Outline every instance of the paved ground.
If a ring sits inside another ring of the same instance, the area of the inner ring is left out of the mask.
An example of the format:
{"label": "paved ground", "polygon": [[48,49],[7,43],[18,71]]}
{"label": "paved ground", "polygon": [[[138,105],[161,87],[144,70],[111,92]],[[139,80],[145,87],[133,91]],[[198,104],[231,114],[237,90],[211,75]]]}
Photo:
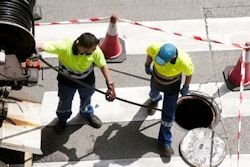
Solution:
{"label": "paved ground", "polygon": [[[48,69],[44,73],[44,79],[39,82],[46,90],[43,101],[44,108],[43,115],[42,143],[41,148],[44,155],[34,155],[34,166],[93,166],[97,167],[120,166],[187,166],[185,162],[181,159],[178,150],[180,142],[187,132],[175,123],[172,130],[174,136],[173,145],[176,154],[170,159],[162,156],[157,146],[157,138],[159,126],[159,112],[153,117],[148,116],[144,108],[135,107],[122,103],[106,103],[101,94],[95,94],[93,102],[97,115],[101,117],[104,123],[101,129],[96,130],[88,126],[82,119],[77,116],[79,100],[76,95],[74,107],[75,116],[69,121],[69,125],[63,135],[55,135],[53,131],[54,111],[57,104],[56,89],[56,73]],[[171,20],[176,21],[171,24],[172,30],[193,34],[206,35],[205,25],[202,30],[194,28],[198,26],[185,24],[183,20],[193,24],[193,18],[203,22],[204,17],[213,18],[227,18],[216,23],[231,21],[231,26],[220,30],[216,29],[222,26],[209,26],[210,35],[222,40],[232,42],[240,35],[240,43],[248,40],[247,26],[240,24],[243,29],[236,29],[238,20],[233,21],[233,17],[250,17],[249,1],[190,1],[184,4],[180,1],[111,1],[91,1],[68,0],[62,1],[37,0],[43,9],[43,22],[60,21],[78,18],[88,18],[96,16],[110,16],[113,12],[120,17],[158,26],[162,22],[167,31],[171,22],[163,22]],[[193,85],[205,86],[211,83],[219,83],[220,86],[214,88],[221,94],[212,93],[211,96],[222,102],[225,110],[230,111],[226,106],[237,105],[238,94],[226,90],[223,78],[222,71],[229,65],[235,65],[241,52],[237,49],[225,48],[216,49],[212,48],[213,52],[210,52],[207,42],[194,47],[187,41],[178,38],[170,37],[171,41],[178,44],[188,50],[195,65],[196,72],[192,81]],[[144,72],[143,67],[146,54],[135,49],[135,44],[144,46],[146,40],[135,41],[134,39],[144,36],[148,38],[155,36],[155,32],[145,32],[130,34],[123,30],[130,29],[130,25],[124,25],[119,31],[127,42],[128,52],[127,58],[123,63],[109,64],[112,76],[115,80],[119,97],[144,103],[147,98],[149,78]],[[227,156],[221,166],[235,166],[236,160],[235,156],[237,147],[236,135],[238,126],[236,117],[226,113],[217,124],[215,131],[227,144]],[[75,36],[79,33],[80,29],[92,30],[96,33],[103,34],[106,30],[107,24],[94,25],[84,24],[73,29],[58,26],[49,28],[37,28],[40,33],[35,36],[37,40],[55,39],[71,33]],[[247,111],[242,120],[241,163],[246,163],[250,152],[250,147],[248,143],[250,137],[247,131],[249,124],[249,116]],[[0,149],[0,161],[17,164],[22,163],[22,153],[13,152],[9,150]],[[104,89],[105,85],[99,70],[96,68],[97,88]],[[57,66],[57,59],[50,57],[46,60]],[[210,92],[212,88],[200,89],[206,92]],[[59,35],[52,36],[54,31],[58,31]],[[50,109],[46,104],[51,103]],[[64,30],[64,35],[60,32]],[[247,97],[250,92],[246,92]],[[151,21],[150,23],[142,21]]]}

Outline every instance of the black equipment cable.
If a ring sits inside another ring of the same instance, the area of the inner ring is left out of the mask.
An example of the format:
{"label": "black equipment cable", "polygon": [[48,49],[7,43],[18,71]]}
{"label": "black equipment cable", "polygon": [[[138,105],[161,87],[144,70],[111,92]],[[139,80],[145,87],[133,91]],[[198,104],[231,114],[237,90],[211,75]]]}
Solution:
{"label": "black equipment cable", "polygon": [[[68,79],[69,79],[74,82],[80,85],[81,86],[86,87],[90,89],[93,89],[98,92],[105,95],[106,93],[89,85],[80,81],[69,76],[53,66],[44,59],[43,59],[41,55],[39,55],[39,59],[48,66],[58,73],[62,75]],[[160,109],[156,108],[141,104],[134,102],[124,99],[117,97],[116,98],[116,99],[124,102],[127,103],[142,107],[147,108],[154,109],[160,111],[162,111],[162,109]]]}

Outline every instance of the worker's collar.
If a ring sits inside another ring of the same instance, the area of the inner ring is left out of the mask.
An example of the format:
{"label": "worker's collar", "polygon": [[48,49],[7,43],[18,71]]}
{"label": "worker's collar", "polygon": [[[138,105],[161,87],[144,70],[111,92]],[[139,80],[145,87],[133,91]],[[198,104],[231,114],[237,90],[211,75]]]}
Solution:
{"label": "worker's collar", "polygon": [[178,50],[176,48],[176,56],[172,59],[170,61],[171,64],[175,64],[178,57]]}

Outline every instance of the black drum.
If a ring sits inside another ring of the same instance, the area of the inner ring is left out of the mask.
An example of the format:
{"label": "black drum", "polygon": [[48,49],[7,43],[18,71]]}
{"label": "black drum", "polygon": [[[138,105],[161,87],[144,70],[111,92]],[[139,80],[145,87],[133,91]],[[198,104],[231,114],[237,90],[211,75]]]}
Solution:
{"label": "black drum", "polygon": [[[35,45],[36,47],[34,36],[34,29],[33,10],[36,0],[1,0],[0,3],[0,50],[4,50],[5,54],[8,55],[15,54],[19,61],[23,62],[35,52]],[[32,29],[32,34],[31,32]]]}

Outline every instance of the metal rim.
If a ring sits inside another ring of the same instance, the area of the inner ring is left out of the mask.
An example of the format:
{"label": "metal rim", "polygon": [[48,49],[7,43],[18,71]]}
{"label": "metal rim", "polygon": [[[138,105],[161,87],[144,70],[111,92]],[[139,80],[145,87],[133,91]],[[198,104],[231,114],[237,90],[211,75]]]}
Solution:
{"label": "metal rim", "polygon": [[[217,125],[219,118],[220,114],[219,116],[217,105],[214,104],[214,101],[210,101],[209,98],[203,95],[193,93],[186,96],[181,97],[177,100],[176,115],[176,119],[175,121],[177,125],[183,129],[190,130],[194,128],[200,128],[195,126],[199,126],[197,125],[186,127],[185,126],[185,122],[180,122],[184,119],[181,119],[180,114],[182,114],[186,112],[181,110],[184,110],[180,108],[183,102],[186,103],[187,99],[188,101],[189,99],[191,104],[188,105],[192,105],[191,101],[195,102],[193,100],[197,100],[196,102],[202,104],[202,107],[207,107],[205,108],[210,116],[211,113],[211,120],[205,128],[213,128]],[[197,112],[196,110],[195,112]]]}

